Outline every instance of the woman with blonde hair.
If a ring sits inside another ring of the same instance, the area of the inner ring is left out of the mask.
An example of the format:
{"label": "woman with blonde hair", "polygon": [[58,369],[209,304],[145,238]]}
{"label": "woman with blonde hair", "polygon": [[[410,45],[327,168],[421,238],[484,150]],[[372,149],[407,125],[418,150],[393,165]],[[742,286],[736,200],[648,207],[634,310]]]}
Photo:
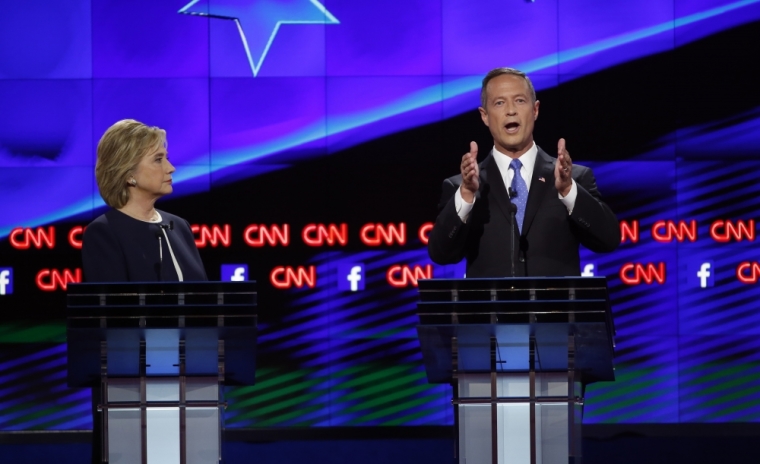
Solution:
{"label": "woman with blonde hair", "polygon": [[98,144],[95,174],[101,196],[111,209],[88,225],[84,233],[82,249],[84,280],[90,282],[206,281],[207,277],[189,224],[186,220],[155,208],[155,201],[172,192],[172,173],[176,170],[168,159],[165,130],[129,119],[116,122],[105,132]]}

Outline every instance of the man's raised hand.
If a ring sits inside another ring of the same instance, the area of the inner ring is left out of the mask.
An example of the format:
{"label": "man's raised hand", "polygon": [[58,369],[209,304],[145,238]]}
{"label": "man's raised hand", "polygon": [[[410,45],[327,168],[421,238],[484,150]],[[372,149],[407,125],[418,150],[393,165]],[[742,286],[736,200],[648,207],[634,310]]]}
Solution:
{"label": "man's raised hand", "polygon": [[479,188],[479,168],[477,160],[478,148],[476,142],[472,141],[470,144],[470,151],[464,155],[463,155],[460,167],[462,178],[461,190],[462,197],[466,202],[471,203],[474,201],[474,197]]}
{"label": "man's raised hand", "polygon": [[564,197],[569,193],[572,186],[572,160],[566,148],[566,143],[564,137],[558,140],[558,159],[555,165],[555,186],[558,192]]}

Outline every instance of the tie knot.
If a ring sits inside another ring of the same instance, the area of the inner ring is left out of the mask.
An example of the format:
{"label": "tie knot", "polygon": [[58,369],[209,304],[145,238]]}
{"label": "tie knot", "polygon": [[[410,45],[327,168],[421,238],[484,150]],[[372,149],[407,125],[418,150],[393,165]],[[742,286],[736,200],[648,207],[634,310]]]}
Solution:
{"label": "tie knot", "polygon": [[520,168],[521,170],[522,165],[521,161],[518,159],[514,159],[510,162],[510,166],[515,172],[519,172]]}

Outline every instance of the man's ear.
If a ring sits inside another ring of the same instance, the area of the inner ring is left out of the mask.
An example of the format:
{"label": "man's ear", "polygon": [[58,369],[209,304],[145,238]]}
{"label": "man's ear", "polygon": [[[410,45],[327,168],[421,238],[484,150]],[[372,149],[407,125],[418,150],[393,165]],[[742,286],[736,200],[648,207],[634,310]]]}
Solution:
{"label": "man's ear", "polygon": [[488,119],[488,114],[484,107],[479,107],[478,109],[480,113],[483,123],[487,126],[489,126]]}
{"label": "man's ear", "polygon": [[533,111],[534,115],[534,121],[538,118],[540,101],[538,100],[535,101]]}

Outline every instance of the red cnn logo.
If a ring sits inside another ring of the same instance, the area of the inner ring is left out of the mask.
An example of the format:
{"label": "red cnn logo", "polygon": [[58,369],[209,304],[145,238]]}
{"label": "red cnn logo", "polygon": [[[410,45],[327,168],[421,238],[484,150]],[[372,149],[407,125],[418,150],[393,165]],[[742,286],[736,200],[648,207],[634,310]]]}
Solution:
{"label": "red cnn logo", "polygon": [[209,227],[208,225],[202,224],[200,225],[192,225],[191,230],[195,235],[199,237],[195,239],[196,246],[199,248],[205,248],[208,244],[212,247],[217,247],[221,244],[225,247],[229,247],[231,242],[231,229],[229,224],[226,224],[222,227],[215,224]]}
{"label": "red cnn logo", "polygon": [[429,241],[429,234],[435,224],[431,222],[427,222],[420,227],[418,232],[418,236],[422,244],[427,245]]}
{"label": "red cnn logo", "polygon": [[758,277],[760,277],[760,263],[756,262],[750,262],[746,261],[739,264],[736,270],[737,279],[741,282],[745,284],[754,284],[758,282]]}
{"label": "red cnn logo", "polygon": [[73,272],[67,268],[62,271],[55,269],[43,269],[38,272],[36,276],[36,284],[40,290],[50,292],[60,289],[66,291],[68,283],[78,283],[82,281],[82,272],[80,268],[76,268]]}
{"label": "red cnn logo", "polygon": [[348,225],[342,222],[339,227],[334,224],[330,224],[326,226],[322,224],[310,224],[304,227],[302,231],[302,239],[307,245],[315,247],[327,244],[332,246],[339,242],[342,247],[346,245],[348,241]]}
{"label": "red cnn logo", "polygon": [[746,222],[741,220],[735,222],[730,220],[718,220],[712,223],[710,229],[710,234],[713,239],[720,243],[725,243],[732,240],[739,242],[745,239],[749,241],[754,241],[755,237],[755,221],[751,219]]}
{"label": "red cnn logo", "polygon": [[390,267],[387,272],[386,275],[387,282],[393,287],[400,288],[411,286],[418,287],[418,279],[429,279],[433,278],[433,268],[431,264],[428,264],[424,266],[415,265],[410,268],[408,265],[395,265]]}
{"label": "red cnn logo", "polygon": [[74,226],[69,232],[68,237],[68,241],[71,247],[75,249],[82,249],[82,242],[81,237],[86,227],[80,226]]}
{"label": "red cnn logo", "polygon": [[10,244],[15,248],[24,250],[29,249],[32,245],[39,249],[45,245],[50,249],[55,248],[55,230],[54,226],[48,226],[47,230],[43,227],[39,227],[34,229],[28,228],[15,228],[10,232],[9,239]]}
{"label": "red cnn logo", "polygon": [[651,234],[654,240],[662,243],[667,242],[672,242],[674,238],[679,242],[683,242],[687,238],[692,242],[696,241],[697,237],[697,220],[691,220],[688,225],[686,222],[682,221],[675,222],[671,220],[666,221],[662,220],[656,222],[651,229]]}
{"label": "red cnn logo", "polygon": [[639,220],[630,221],[620,221],[621,235],[621,243],[625,243],[628,239],[633,243],[638,243],[639,239]]}
{"label": "red cnn logo", "polygon": [[381,246],[383,242],[387,245],[392,245],[396,243],[403,246],[406,242],[406,223],[401,223],[397,225],[392,223],[386,225],[369,223],[363,226],[360,231],[360,237],[362,242],[368,246]]}
{"label": "red cnn logo", "polygon": [[316,270],[315,266],[309,266],[306,268],[299,266],[295,269],[290,266],[278,266],[271,271],[270,276],[270,281],[275,288],[282,289],[286,289],[294,287],[301,288],[305,286],[313,289],[316,285]]}
{"label": "red cnn logo", "polygon": [[642,283],[651,284],[655,281],[660,284],[664,284],[666,277],[666,267],[664,261],[656,264],[650,263],[643,265],[640,263],[628,263],[622,266],[619,275],[622,282],[628,285],[637,285]]}
{"label": "red cnn logo", "polygon": [[261,224],[262,225],[249,225],[244,232],[244,240],[250,247],[262,247],[266,245],[273,246],[280,244],[283,246],[289,246],[289,225],[285,224],[281,227],[277,225],[271,225],[269,226]]}

